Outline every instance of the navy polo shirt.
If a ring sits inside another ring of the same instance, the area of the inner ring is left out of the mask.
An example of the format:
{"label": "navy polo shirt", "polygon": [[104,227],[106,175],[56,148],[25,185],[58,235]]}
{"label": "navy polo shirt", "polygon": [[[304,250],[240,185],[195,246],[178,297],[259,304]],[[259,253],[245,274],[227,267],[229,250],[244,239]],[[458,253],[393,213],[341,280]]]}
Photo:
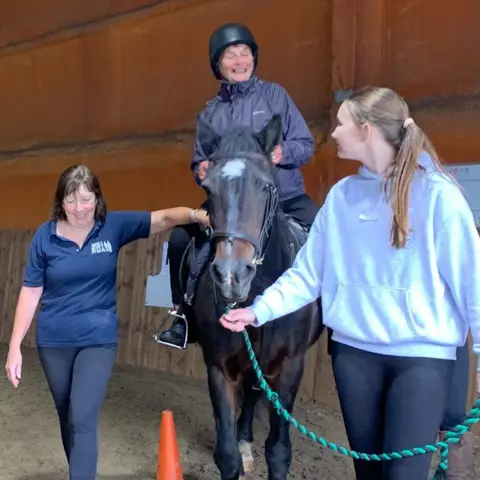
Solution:
{"label": "navy polo shirt", "polygon": [[118,211],[107,213],[104,222],[96,222],[81,249],[73,242],[56,234],[56,222],[50,221],[41,225],[35,233],[30,246],[24,278],[24,287],[44,287],[37,318],[36,338],[38,346],[59,347],[84,346],[118,343],[118,328],[116,302],[116,284],[118,255],[121,247],[140,238],[148,238],[151,228],[151,212]]}

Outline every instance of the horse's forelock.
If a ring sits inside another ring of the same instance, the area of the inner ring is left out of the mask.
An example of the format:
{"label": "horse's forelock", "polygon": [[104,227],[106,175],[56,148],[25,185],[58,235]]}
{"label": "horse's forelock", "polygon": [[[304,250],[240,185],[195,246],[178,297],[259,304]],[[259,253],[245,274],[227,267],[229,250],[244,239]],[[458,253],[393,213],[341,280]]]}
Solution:
{"label": "horse's forelock", "polygon": [[226,158],[233,158],[241,152],[245,153],[266,154],[262,150],[260,145],[254,134],[250,130],[245,127],[235,127],[223,136],[215,153],[215,157],[219,159]]}

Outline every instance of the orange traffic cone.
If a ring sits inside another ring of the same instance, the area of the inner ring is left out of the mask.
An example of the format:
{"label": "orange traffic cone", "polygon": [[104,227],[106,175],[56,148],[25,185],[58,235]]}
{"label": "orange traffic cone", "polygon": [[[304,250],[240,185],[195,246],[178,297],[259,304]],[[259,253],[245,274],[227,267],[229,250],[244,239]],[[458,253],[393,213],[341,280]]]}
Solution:
{"label": "orange traffic cone", "polygon": [[162,414],[160,429],[160,438],[158,448],[158,460],[156,480],[183,480],[183,476],[180,459],[172,411],[163,411]]}

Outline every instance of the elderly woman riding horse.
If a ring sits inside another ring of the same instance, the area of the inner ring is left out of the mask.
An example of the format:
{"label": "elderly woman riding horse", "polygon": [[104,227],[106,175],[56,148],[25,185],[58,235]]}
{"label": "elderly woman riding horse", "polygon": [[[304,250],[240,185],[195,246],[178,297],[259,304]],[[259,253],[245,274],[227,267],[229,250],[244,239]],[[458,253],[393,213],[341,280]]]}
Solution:
{"label": "elderly woman riding horse", "polygon": [[[291,215],[307,226],[313,223],[318,208],[306,194],[300,167],[306,164],[314,152],[314,140],[302,115],[284,88],[277,84],[261,80],[254,74],[258,61],[258,45],[252,33],[246,26],[239,24],[226,24],[217,29],[210,38],[210,62],[213,73],[221,83],[219,92],[200,115],[201,120],[213,126],[218,133],[224,132],[231,127],[243,125],[259,132],[276,113],[281,116],[283,126],[279,142],[273,149],[271,155],[274,166],[272,173],[275,185],[278,190],[280,208],[286,213]],[[175,307],[171,314],[173,321],[172,326],[157,337],[157,342],[176,348],[186,348],[187,332],[191,342],[195,340],[191,329],[187,331],[188,323],[192,328],[194,319],[186,316],[187,310],[179,276],[182,258],[191,238],[196,237],[199,244],[208,240],[201,237],[201,233],[197,224],[176,228],[170,236],[168,252],[171,281],[172,299]],[[203,150],[197,134],[191,167],[198,184],[204,179],[209,162],[208,157]],[[205,255],[198,253],[190,274],[186,295],[187,303],[191,303],[196,287],[198,276],[202,269],[205,261]],[[206,208],[205,202],[201,208]]]}

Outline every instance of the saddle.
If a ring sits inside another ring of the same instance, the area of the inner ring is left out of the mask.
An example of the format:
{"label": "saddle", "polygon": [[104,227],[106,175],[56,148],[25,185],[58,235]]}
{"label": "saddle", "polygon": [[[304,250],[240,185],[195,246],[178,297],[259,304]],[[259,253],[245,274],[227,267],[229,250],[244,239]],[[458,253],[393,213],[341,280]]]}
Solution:
{"label": "saddle", "polygon": [[200,276],[201,276],[211,254],[211,241],[210,243],[211,230],[207,228],[191,239],[183,255],[179,273],[180,277],[180,283],[184,296],[185,302],[190,306],[196,291],[196,287]]}
{"label": "saddle", "polygon": [[291,254],[292,252],[291,260],[291,264],[293,264],[294,259],[299,250],[305,243],[307,239],[310,230],[310,226],[301,222],[293,216],[287,214],[288,225],[294,239],[295,239],[295,243],[291,243]]}

